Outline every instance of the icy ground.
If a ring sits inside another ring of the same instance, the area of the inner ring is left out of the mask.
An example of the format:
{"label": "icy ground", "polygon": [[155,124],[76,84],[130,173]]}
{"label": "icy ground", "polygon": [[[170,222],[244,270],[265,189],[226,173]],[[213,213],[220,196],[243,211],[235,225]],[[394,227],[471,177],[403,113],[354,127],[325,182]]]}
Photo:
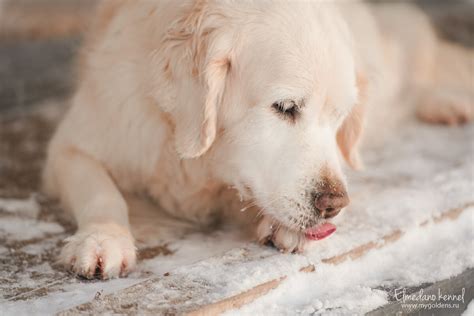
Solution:
{"label": "icy ground", "polygon": [[[220,230],[203,232],[180,229],[173,231],[155,224],[135,231],[148,234],[156,231],[156,238],[140,241],[140,263],[137,271],[128,278],[104,282],[79,280],[63,271],[53,263],[63,239],[74,231],[56,204],[37,194],[39,167],[43,158],[44,144],[58,115],[52,106],[24,116],[2,118],[0,125],[0,255],[0,315],[52,314],[62,311],[66,314],[87,313],[177,313],[198,308],[240,293],[265,282],[287,276],[277,288],[240,309],[227,311],[229,315],[361,314],[393,301],[393,289],[414,287],[448,278],[474,266],[473,246],[474,176],[474,126],[455,128],[432,127],[420,124],[408,124],[398,138],[386,143],[382,148],[364,154],[366,170],[348,175],[352,205],[334,220],[339,230],[326,240],[315,242],[305,255],[288,255],[245,241],[236,230]],[[365,245],[372,246],[359,257],[342,261],[328,260]],[[310,264],[315,266],[315,272],[303,273],[298,270]],[[458,210],[454,219],[442,217],[442,213]],[[383,237],[396,236],[395,241],[384,244]]]}

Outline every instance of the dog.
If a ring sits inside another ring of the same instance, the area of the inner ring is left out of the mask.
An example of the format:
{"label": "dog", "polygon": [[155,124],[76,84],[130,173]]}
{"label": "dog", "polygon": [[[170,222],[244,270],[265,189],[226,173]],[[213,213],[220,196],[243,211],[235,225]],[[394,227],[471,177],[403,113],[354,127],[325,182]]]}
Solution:
{"label": "dog", "polygon": [[[260,219],[255,225],[256,239],[264,243],[270,242],[283,251],[300,252],[311,240],[323,238],[335,229],[329,221],[350,203],[342,162],[353,168],[361,168],[359,152],[363,140],[386,129],[392,117],[408,118],[399,107],[386,107],[408,90],[417,104],[406,111],[432,123],[460,124],[472,120],[472,106],[469,89],[470,75],[453,74],[453,61],[461,61],[460,71],[466,73],[465,66],[473,55],[471,51],[438,40],[425,16],[407,4],[391,6],[379,5],[372,7],[360,2],[302,1],[163,0],[157,1],[140,0],[132,1],[115,0],[102,2],[81,54],[77,89],[70,108],[50,142],[44,173],[44,188],[49,195],[57,198],[74,216],[78,229],[67,241],[60,255],[61,263],[79,275],[106,279],[125,275],[136,266],[136,254],[124,193],[139,193],[152,197],[162,209],[176,217],[203,223],[217,211],[236,212],[250,204]],[[405,22],[411,24],[410,30],[404,31]]]}

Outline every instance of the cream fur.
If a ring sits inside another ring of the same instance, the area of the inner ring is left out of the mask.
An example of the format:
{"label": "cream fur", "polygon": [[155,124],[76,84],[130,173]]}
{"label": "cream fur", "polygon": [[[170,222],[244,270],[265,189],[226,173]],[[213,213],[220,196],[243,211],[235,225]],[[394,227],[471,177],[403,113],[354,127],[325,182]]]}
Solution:
{"label": "cream fur", "polygon": [[[385,17],[379,22],[364,4],[323,1],[180,1],[108,1],[103,5],[82,56],[81,75],[71,108],[51,141],[44,175],[46,191],[59,198],[67,209],[71,210],[78,224],[78,232],[68,241],[61,255],[61,261],[78,273],[90,277],[99,266],[103,279],[124,274],[136,264],[124,193],[147,194],[157,201],[164,210],[176,216],[205,223],[210,216],[221,211],[232,212],[249,205],[263,216],[257,230],[258,240],[271,241],[284,251],[301,251],[306,243],[303,230],[322,222],[321,218],[315,215],[311,193],[327,183],[345,193],[345,180],[340,163],[343,155],[354,168],[360,164],[357,151],[364,125],[379,124],[382,115],[394,116],[393,110],[380,107],[397,97],[406,82],[417,91],[428,91],[434,84],[428,74],[436,65],[433,47],[437,42],[424,18],[413,9],[402,7],[400,17],[410,12],[412,21],[420,24],[420,34],[407,36],[398,33]],[[301,104],[301,113],[293,123],[284,118],[271,107],[274,102],[289,99]],[[449,112],[456,122],[460,112],[456,97],[449,102]],[[444,115],[427,101],[423,113]],[[386,14],[385,8],[377,8],[375,16]],[[405,76],[411,68],[416,76]]]}

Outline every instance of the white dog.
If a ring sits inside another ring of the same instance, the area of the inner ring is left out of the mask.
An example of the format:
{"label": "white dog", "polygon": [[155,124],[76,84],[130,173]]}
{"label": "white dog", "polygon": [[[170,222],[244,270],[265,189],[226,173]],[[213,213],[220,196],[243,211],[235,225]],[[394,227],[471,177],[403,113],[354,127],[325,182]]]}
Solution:
{"label": "white dog", "polygon": [[[154,198],[163,209],[175,216],[202,221],[215,212],[240,209],[250,200],[262,217],[255,232],[259,241],[270,241],[285,252],[302,251],[307,240],[323,238],[335,229],[328,221],[349,203],[345,180],[341,168],[341,156],[352,168],[360,166],[357,150],[365,122],[395,116],[393,111],[383,106],[408,86],[419,104],[419,116],[432,122],[461,123],[473,118],[467,90],[460,90],[469,79],[455,81],[449,89],[433,89],[447,70],[440,69],[440,57],[466,61],[472,53],[438,42],[424,17],[412,8],[403,6],[369,9],[364,4],[324,1],[269,1],[195,0],[125,1],[113,0],[102,5],[83,52],[78,87],[70,109],[51,142],[44,174],[46,190],[61,201],[74,214],[78,227],[76,234],[69,238],[61,254],[61,261],[79,275],[92,278],[98,270],[102,279],[126,274],[136,263],[134,241],[129,229],[128,208],[123,193],[144,193]],[[401,19],[412,26],[407,34],[395,24]]]}

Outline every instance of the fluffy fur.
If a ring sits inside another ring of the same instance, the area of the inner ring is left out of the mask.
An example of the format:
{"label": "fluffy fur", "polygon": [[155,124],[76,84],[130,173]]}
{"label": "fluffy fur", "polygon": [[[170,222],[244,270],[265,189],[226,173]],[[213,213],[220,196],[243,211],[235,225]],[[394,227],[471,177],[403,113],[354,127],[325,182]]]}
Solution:
{"label": "fluffy fur", "polygon": [[[413,8],[398,6],[389,10],[382,6],[371,10],[363,4],[320,1],[179,1],[106,1],[100,9],[81,58],[81,75],[71,108],[51,141],[44,177],[46,190],[61,201],[74,215],[78,225],[78,232],[68,240],[60,260],[78,274],[90,277],[99,269],[103,278],[126,274],[136,263],[124,192],[146,194],[158,202],[161,208],[175,216],[202,222],[221,210],[232,212],[249,205],[262,217],[256,230],[259,241],[270,241],[284,251],[301,251],[306,243],[303,231],[320,223],[347,204],[346,182],[342,170],[342,158],[353,168],[361,167],[358,149],[366,125],[380,120],[401,110],[380,106],[391,102],[407,88],[421,104],[418,114],[423,119],[435,122],[460,123],[472,119],[472,107],[467,90],[460,89],[454,80],[448,90],[431,91],[437,84],[435,78],[443,75],[438,66],[448,61],[438,59],[434,52],[449,50],[450,58],[467,58],[471,53],[459,48],[457,52],[438,42],[424,17]],[[401,17],[410,23],[410,34],[404,34],[394,21]],[[321,210],[316,205],[323,194],[331,207]]]}

